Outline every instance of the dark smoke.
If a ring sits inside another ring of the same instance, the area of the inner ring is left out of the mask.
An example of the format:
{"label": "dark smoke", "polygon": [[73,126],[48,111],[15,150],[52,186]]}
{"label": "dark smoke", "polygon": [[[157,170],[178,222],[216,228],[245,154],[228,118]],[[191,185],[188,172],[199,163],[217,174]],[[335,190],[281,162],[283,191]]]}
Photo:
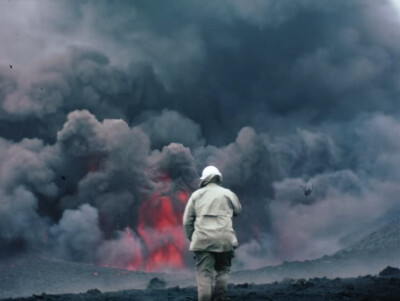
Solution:
{"label": "dark smoke", "polygon": [[[400,13],[394,0],[314,1],[303,0],[229,1],[122,1],[0,1],[0,174],[0,254],[37,251],[72,260],[126,266],[144,246],[137,233],[139,207],[157,191],[164,190],[172,196],[181,191],[192,191],[197,188],[199,175],[204,165],[213,164],[222,170],[225,185],[238,193],[244,208],[243,215],[235,222],[240,242],[237,259],[242,268],[286,260],[307,259],[335,252],[343,246],[343,236],[364,232],[400,214],[398,179],[400,175],[399,137],[400,61]],[[307,198],[300,187],[311,179],[314,185],[314,192]],[[128,228],[131,242],[126,240]]]}

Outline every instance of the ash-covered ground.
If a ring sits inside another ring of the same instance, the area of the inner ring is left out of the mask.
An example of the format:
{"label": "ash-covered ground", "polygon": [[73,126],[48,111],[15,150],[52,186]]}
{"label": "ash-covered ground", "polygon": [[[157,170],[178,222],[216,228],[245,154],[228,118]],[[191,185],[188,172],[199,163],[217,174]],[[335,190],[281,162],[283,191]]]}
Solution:
{"label": "ash-covered ground", "polygon": [[[400,295],[400,252],[400,220],[396,219],[351,245],[330,256],[324,256],[318,259],[299,262],[286,262],[276,266],[263,267],[257,270],[238,271],[232,272],[229,292],[230,300],[398,300]],[[134,300],[196,300],[195,276],[193,271],[174,273],[149,273],[110,268],[90,264],[71,262],[46,258],[36,255],[3,258],[0,262],[0,299],[13,298],[13,300]],[[161,279],[159,283],[149,285],[154,278]]]}
{"label": "ash-covered ground", "polygon": [[[12,297],[24,297],[43,293],[50,294],[81,293],[91,289],[97,288],[103,291],[115,291],[131,289],[145,289],[150,280],[155,277],[164,279],[168,279],[168,285],[173,286],[181,282],[187,285],[194,285],[194,278],[192,274],[188,275],[184,273],[176,273],[173,278],[167,274],[142,272],[98,266],[90,264],[71,262],[54,259],[43,258],[37,255],[30,255],[28,256],[16,256],[7,258],[0,261],[0,299]],[[192,282],[186,280],[183,282],[183,279],[192,279]]]}
{"label": "ash-covered ground", "polygon": [[[229,285],[229,291],[228,295],[231,300],[273,300],[277,301],[290,300],[294,301],[301,300],[337,300],[390,301],[399,300],[400,292],[400,270],[394,268],[388,267],[375,276],[368,275],[361,277],[340,279],[314,278],[306,280],[302,279],[295,280],[289,279],[283,281],[260,285],[246,283],[235,285]],[[197,293],[195,287],[181,288],[178,286],[165,289],[156,287],[143,290],[129,290],[114,292],[103,293],[97,289],[92,289],[85,293],[77,294],[49,295],[45,294],[35,295],[27,298],[5,299],[9,300],[58,300],[62,301],[73,300],[142,300],[146,301],[165,300],[197,300]],[[163,284],[160,280],[155,282]]]}

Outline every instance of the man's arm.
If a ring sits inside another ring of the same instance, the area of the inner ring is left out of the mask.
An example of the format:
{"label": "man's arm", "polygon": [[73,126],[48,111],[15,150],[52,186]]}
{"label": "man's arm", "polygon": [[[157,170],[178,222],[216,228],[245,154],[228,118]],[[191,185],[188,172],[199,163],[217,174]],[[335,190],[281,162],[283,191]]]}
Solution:
{"label": "man's arm", "polygon": [[237,216],[241,213],[242,209],[242,207],[240,202],[238,198],[235,193],[232,192],[231,194],[231,198],[230,198],[232,206],[233,206],[233,216]]}
{"label": "man's arm", "polygon": [[183,217],[183,225],[185,230],[186,236],[189,240],[191,240],[194,230],[194,224],[196,217],[195,213],[194,208],[193,194],[192,194],[186,206]]}

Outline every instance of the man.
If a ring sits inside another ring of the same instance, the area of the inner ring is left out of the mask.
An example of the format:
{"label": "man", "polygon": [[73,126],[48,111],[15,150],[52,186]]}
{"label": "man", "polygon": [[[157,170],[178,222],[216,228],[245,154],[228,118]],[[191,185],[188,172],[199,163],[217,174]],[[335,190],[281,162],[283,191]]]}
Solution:
{"label": "man", "polygon": [[222,175],[216,167],[212,166],[207,166],[202,173],[200,188],[192,194],[186,206],[183,218],[183,223],[187,238],[191,241],[190,246],[190,250],[195,252],[196,274],[198,289],[198,300],[201,301],[211,300],[212,292],[212,284],[215,276],[214,300],[226,300],[226,294],[233,252],[238,244],[236,236],[232,226],[232,218],[240,214],[241,210],[241,205],[236,195],[231,191],[220,186],[222,182]]}

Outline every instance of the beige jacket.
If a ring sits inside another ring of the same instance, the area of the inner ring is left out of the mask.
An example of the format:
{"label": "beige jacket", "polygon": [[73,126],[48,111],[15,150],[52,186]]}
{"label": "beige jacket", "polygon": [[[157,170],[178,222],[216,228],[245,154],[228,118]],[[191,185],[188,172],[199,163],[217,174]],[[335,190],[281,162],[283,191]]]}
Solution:
{"label": "beige jacket", "polygon": [[233,250],[238,244],[236,236],[232,226],[232,217],[240,214],[241,210],[241,205],[236,195],[231,191],[222,187],[215,183],[211,183],[194,192],[191,196],[186,206],[183,218],[183,223],[187,238],[191,240],[190,247],[190,251],[201,251],[224,252]]}

